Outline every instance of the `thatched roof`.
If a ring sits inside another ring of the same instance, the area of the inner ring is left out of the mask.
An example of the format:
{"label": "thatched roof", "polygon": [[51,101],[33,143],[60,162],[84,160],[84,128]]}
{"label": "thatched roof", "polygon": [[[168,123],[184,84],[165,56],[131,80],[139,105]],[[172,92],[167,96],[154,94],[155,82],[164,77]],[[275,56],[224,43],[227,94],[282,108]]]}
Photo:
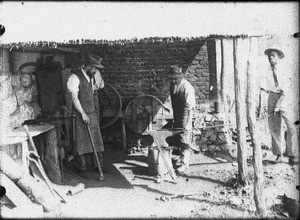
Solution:
{"label": "thatched roof", "polygon": [[8,45],[53,44],[81,44],[85,43],[108,44],[123,43],[143,41],[159,41],[177,39],[188,41],[198,38],[249,36],[261,36],[279,34],[291,35],[298,31],[299,6],[297,2],[269,2],[265,3],[259,2],[234,3],[216,2],[201,3],[193,2],[140,2],[54,2],[1,2],[0,7],[0,21],[6,28],[6,33],[0,39],[0,43]]}

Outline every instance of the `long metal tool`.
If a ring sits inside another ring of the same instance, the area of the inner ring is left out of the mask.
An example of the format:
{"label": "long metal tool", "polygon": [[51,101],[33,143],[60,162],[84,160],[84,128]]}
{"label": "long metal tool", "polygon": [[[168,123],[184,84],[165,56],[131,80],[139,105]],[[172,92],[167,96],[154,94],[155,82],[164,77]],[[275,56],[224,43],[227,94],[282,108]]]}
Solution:
{"label": "long metal tool", "polygon": [[29,159],[31,159],[31,161],[35,162],[36,165],[41,173],[47,184],[52,194],[55,195],[59,196],[61,200],[65,203],[66,203],[65,199],[53,188],[52,183],[49,179],[42,165],[42,163],[39,156],[35,145],[31,136],[27,125],[23,125],[23,127],[28,137],[30,144],[32,147],[34,151],[31,151],[31,153],[32,153],[37,157],[37,161],[33,160],[35,159],[30,158],[30,155],[28,155]]}
{"label": "long metal tool", "polygon": [[33,162],[34,162],[36,166],[42,175],[42,176],[44,179],[47,185],[51,192],[55,197],[58,196],[60,201],[62,201],[63,203],[67,203],[66,202],[63,196],[59,194],[53,186],[53,185],[50,180],[49,180],[40,163],[35,159],[30,156],[32,154],[33,154],[38,158],[39,156],[34,153],[36,152],[31,151],[30,153],[29,151],[28,159]]}
{"label": "long metal tool", "polygon": [[89,124],[87,124],[87,127],[90,139],[93,149],[96,159],[99,173],[99,181],[103,181],[105,178],[102,170],[101,167],[98,156],[96,150],[96,149],[93,139],[90,128]]}

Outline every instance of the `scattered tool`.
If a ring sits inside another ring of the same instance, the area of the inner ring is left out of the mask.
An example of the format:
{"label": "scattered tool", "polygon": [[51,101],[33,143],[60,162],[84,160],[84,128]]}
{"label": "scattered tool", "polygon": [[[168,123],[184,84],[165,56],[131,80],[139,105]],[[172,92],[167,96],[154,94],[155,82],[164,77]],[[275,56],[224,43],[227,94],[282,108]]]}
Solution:
{"label": "scattered tool", "polygon": [[188,197],[195,195],[197,194],[186,194],[188,195],[183,194],[179,194],[177,195],[169,197],[172,199],[179,198],[180,198],[180,199]]}
{"label": "scattered tool", "polygon": [[154,177],[150,177],[144,176],[136,175],[135,174],[134,179],[137,178],[141,179],[150,180],[156,181],[156,178]]}
{"label": "scattered tool", "polygon": [[90,139],[93,149],[96,159],[99,173],[99,181],[103,181],[105,178],[102,170],[101,167],[98,156],[96,150],[96,149],[93,139],[90,128],[89,124],[87,124],[87,127]]}
{"label": "scattered tool", "polygon": [[39,156],[33,151],[29,151],[28,157],[27,155],[28,160],[32,161],[36,166],[42,175],[42,176],[44,179],[47,185],[51,192],[55,197],[58,196],[61,202],[62,201],[63,203],[67,203],[66,202],[63,196],[58,193],[53,186],[53,185],[47,176],[43,169],[41,165],[35,158],[31,157],[32,153],[35,157],[39,158]]}
{"label": "scattered tool", "polygon": [[[42,175],[48,186],[51,192],[54,196],[59,196],[62,202],[66,203],[65,199],[54,189],[51,182],[46,174],[41,161],[34,143],[29,131],[27,124],[22,127],[24,128],[29,140],[31,147],[32,145],[33,151],[29,151],[28,158],[30,161],[34,162]],[[37,160],[31,157],[32,153],[37,159]]]}

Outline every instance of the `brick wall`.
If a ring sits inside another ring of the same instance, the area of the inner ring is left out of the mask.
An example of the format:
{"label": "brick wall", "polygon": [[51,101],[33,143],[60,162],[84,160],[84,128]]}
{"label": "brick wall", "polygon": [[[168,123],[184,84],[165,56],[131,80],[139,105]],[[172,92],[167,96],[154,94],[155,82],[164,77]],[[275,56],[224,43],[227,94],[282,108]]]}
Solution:
{"label": "brick wall", "polygon": [[[122,45],[117,44],[111,45],[106,44],[94,45],[81,45],[82,52],[88,50],[102,57],[105,68],[101,72],[105,81],[113,86],[121,95],[124,107],[132,98],[142,94],[151,94],[165,101],[169,88],[169,82],[165,75],[170,65],[180,64],[186,73],[186,78],[191,82],[195,89],[196,93],[196,98],[198,111],[204,111],[200,104],[209,102],[210,96],[209,88],[214,79],[210,79],[210,76],[215,76],[215,66],[214,61],[215,57],[214,46],[214,41],[197,40],[185,42],[180,40],[171,42],[164,42],[163,40],[154,42],[148,41],[127,43]],[[66,57],[66,67],[74,66],[78,60],[73,57]],[[212,64],[209,64],[209,57]]]}

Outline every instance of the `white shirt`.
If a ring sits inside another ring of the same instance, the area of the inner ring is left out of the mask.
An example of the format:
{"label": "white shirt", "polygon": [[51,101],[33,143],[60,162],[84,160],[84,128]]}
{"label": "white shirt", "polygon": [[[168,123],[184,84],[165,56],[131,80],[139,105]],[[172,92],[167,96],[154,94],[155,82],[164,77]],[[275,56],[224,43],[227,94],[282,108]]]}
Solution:
{"label": "white shirt", "polygon": [[178,94],[179,93],[184,94],[186,102],[186,106],[188,110],[192,110],[195,109],[196,102],[195,99],[195,90],[193,86],[192,86],[190,82],[183,78],[179,84],[175,84],[174,87],[174,94]]}
{"label": "white shirt", "polygon": [[271,66],[269,66],[261,78],[260,87],[267,91],[271,92],[278,93],[282,90],[283,94],[280,101],[280,106],[277,107],[286,107],[291,104],[290,103],[291,98],[293,93],[292,88],[292,81],[293,79],[289,73],[290,72],[286,70],[285,66],[281,64],[277,64],[276,68],[275,69],[276,77],[277,75],[278,86],[276,86],[275,81],[273,75],[273,71]]}
{"label": "white shirt", "polygon": [[[67,82],[67,86],[68,90],[72,93],[78,93],[79,89],[80,80],[76,74],[71,74]],[[95,82],[92,83],[93,91],[100,89],[101,89],[105,86],[104,81],[101,76],[100,72],[98,70],[95,74]],[[81,70],[83,74],[89,83],[91,79],[82,69]]]}
{"label": "white shirt", "polygon": [[275,80],[274,80],[272,67],[270,65],[267,70],[263,80],[262,82],[262,86],[265,90],[270,91],[277,93],[279,93],[281,89],[284,93],[288,93],[290,92],[291,82],[291,77],[289,77],[287,72],[283,66],[277,66],[274,70],[277,76],[278,86],[275,85]]}

